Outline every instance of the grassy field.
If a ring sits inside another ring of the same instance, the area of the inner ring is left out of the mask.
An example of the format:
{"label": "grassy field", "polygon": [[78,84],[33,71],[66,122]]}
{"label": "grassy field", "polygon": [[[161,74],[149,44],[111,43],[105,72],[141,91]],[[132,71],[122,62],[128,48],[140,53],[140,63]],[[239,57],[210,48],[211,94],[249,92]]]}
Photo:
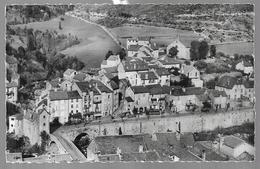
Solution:
{"label": "grassy field", "polygon": [[244,55],[249,54],[249,55],[254,53],[254,43],[252,42],[238,42],[236,43],[226,44],[216,45],[217,52],[223,52],[225,54],[232,55],[236,54],[240,54]]}
{"label": "grassy field", "polygon": [[124,26],[110,29],[110,30],[120,41],[125,47],[126,43],[126,38],[131,37],[145,36],[149,36],[153,37],[152,41],[157,43],[159,44],[163,44],[167,45],[169,44],[179,36],[181,40],[184,44],[189,44],[192,40],[196,40],[200,38],[199,36],[195,34],[191,31],[182,30],[178,30],[171,28],[164,27],[160,27],[141,25],[126,25]]}
{"label": "grassy field", "polygon": [[[62,30],[58,29],[60,18],[56,18],[49,21],[43,22],[37,22],[26,24],[26,28],[31,28],[41,30],[55,30],[59,33],[76,35],[80,39],[81,43],[66,49],[61,52],[70,56],[76,56],[85,63],[87,67],[91,66],[92,67],[99,67],[106,54],[108,50],[113,50],[111,51],[116,52],[119,50],[119,46],[113,41],[109,35],[100,28],[96,26],[74,18],[68,16],[64,16],[64,21],[61,22]],[[25,25],[16,25],[23,28]]]}

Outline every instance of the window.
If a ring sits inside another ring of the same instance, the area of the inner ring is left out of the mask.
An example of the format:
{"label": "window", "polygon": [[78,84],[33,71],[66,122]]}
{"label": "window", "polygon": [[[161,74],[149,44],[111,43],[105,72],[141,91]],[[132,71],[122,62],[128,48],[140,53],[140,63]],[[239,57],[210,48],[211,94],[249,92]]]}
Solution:
{"label": "window", "polygon": [[13,124],[11,124],[11,127],[13,127]]}
{"label": "window", "polygon": [[78,110],[76,110],[76,113],[78,113]]}
{"label": "window", "polygon": [[73,108],[73,105],[71,105],[71,108]]}
{"label": "window", "polygon": [[110,97],[110,95],[108,95],[108,100]]}
{"label": "window", "polygon": [[45,115],[43,117],[45,120]]}
{"label": "window", "polygon": [[237,92],[237,89],[235,89],[235,92]]}
{"label": "window", "polygon": [[76,102],[78,102],[78,99],[76,99]]}
{"label": "window", "polygon": [[243,93],[243,89],[241,89],[241,93]]}
{"label": "window", "polygon": [[11,118],[12,121],[14,121],[14,118]]}
{"label": "window", "polygon": [[73,110],[71,110],[71,114],[73,114]]}
{"label": "window", "polygon": [[43,123],[43,127],[44,126],[47,124]]}

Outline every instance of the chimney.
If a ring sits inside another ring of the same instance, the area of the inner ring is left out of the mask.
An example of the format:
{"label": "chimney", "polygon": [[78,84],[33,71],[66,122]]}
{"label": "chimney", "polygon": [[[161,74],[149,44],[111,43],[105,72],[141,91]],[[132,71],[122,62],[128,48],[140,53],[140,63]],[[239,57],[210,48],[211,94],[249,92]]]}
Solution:
{"label": "chimney", "polygon": [[143,145],[141,143],[139,146],[139,153],[143,153],[144,152],[143,149]]}
{"label": "chimney", "polygon": [[203,161],[206,161],[206,151],[204,150],[202,150],[202,154],[201,157]]}

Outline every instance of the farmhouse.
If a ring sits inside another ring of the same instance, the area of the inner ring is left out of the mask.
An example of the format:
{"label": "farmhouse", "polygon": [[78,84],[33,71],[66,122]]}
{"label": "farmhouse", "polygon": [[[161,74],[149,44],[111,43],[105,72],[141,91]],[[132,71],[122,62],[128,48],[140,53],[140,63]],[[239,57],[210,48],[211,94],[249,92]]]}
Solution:
{"label": "farmhouse", "polygon": [[139,79],[138,73],[141,72],[147,72],[149,68],[148,69],[148,64],[140,59],[136,58],[127,57],[125,61],[120,63],[118,67],[118,78],[121,79],[128,79],[130,83],[130,84],[134,86],[138,84],[138,77]]}
{"label": "farmhouse", "polygon": [[221,91],[225,91],[229,99],[233,99],[234,100],[242,98],[242,96],[244,96],[250,98],[249,96],[253,97],[254,93],[254,83],[253,81],[243,80],[243,79],[230,76],[222,76],[218,81],[216,85],[215,89]]}
{"label": "farmhouse", "polygon": [[170,49],[173,47],[177,48],[178,52],[177,54],[177,58],[182,59],[190,60],[190,52],[189,47],[184,45],[179,39],[179,38],[175,40],[172,43],[167,46],[167,54],[169,54]]}
{"label": "farmhouse", "polygon": [[232,135],[228,135],[220,138],[220,151],[225,154],[233,158],[237,158],[242,154],[246,152],[247,153],[253,156],[255,153],[255,148],[251,145],[247,143],[243,140],[239,138]]}

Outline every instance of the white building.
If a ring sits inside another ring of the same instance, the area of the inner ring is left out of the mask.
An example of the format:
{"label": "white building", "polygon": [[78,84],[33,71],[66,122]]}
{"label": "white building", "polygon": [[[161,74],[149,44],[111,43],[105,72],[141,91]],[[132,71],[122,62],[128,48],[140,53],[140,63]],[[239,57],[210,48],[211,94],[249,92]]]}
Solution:
{"label": "white building", "polygon": [[111,55],[107,60],[103,60],[101,64],[101,69],[106,68],[108,68],[118,66],[121,61],[119,55]]}
{"label": "white building", "polygon": [[182,59],[190,60],[190,49],[183,44],[179,39],[179,38],[175,40],[172,43],[167,46],[167,54],[169,54],[169,51],[172,47],[176,47],[178,51],[177,56],[177,58]]}
{"label": "white building", "polygon": [[220,138],[220,151],[225,154],[231,157],[236,158],[240,156],[241,154],[245,152],[253,156],[255,155],[255,148],[251,145],[247,143],[243,140],[239,138],[232,135],[228,135],[230,136],[225,136]]}
{"label": "white building", "polygon": [[239,70],[243,71],[245,74],[252,74],[254,70],[253,65],[247,61],[242,60],[242,61],[237,64],[236,65],[236,69]]}

